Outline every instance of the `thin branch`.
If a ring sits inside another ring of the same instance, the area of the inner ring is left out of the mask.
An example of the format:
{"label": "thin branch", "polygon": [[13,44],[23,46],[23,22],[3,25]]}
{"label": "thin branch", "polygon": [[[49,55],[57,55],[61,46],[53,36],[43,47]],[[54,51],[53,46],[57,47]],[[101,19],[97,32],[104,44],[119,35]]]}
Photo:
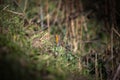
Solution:
{"label": "thin branch", "polygon": [[61,0],[58,2],[58,5],[56,9],[56,13],[57,13],[55,16],[53,24],[55,24],[55,22],[56,22],[58,18],[58,14],[61,6]]}
{"label": "thin branch", "polygon": [[10,6],[8,4],[7,6],[2,9],[5,10]]}
{"label": "thin branch", "polygon": [[117,80],[118,75],[119,77],[120,71],[120,63],[115,74],[113,80]]}
{"label": "thin branch", "polygon": [[18,6],[23,13],[23,10],[22,9],[16,0],[13,0],[13,1],[17,6],[17,8]]}
{"label": "thin branch", "polygon": [[43,21],[44,16],[43,11],[43,7],[41,5],[40,10],[40,14],[41,24],[42,30],[44,26]]}
{"label": "thin branch", "polygon": [[3,10],[14,14],[21,16],[25,16],[23,15],[25,14],[17,12],[10,10]]}
{"label": "thin branch", "polygon": [[[17,12],[10,10],[6,9],[10,6],[8,5],[1,10],[9,12],[13,14],[15,14],[20,16],[24,16],[24,14],[22,13]],[[17,4],[17,3],[16,2],[16,4]],[[18,4],[18,6],[19,6],[19,5]]]}
{"label": "thin branch", "polygon": [[112,29],[120,38],[120,33],[114,28]]}
{"label": "thin branch", "polygon": [[25,0],[25,3],[23,11],[25,14],[25,12],[27,8],[28,0]]}
{"label": "thin branch", "polygon": [[[113,56],[114,58],[113,49],[113,44],[114,46],[113,41],[113,26],[111,29],[111,53],[112,65],[112,73],[113,71],[114,66],[113,63]],[[113,24],[112,23],[112,25],[113,25]]]}

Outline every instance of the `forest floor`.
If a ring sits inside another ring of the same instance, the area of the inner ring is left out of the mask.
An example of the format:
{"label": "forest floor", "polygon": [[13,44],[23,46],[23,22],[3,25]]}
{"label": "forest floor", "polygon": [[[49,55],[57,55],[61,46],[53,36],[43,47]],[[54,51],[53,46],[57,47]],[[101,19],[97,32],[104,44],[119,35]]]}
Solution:
{"label": "forest floor", "polygon": [[[66,17],[67,13],[64,17],[63,15],[64,10],[63,9],[63,13],[61,9],[58,5],[55,5],[61,2],[51,1],[48,4],[46,0],[43,0],[42,6],[44,7],[40,12],[39,10],[40,6],[36,5],[36,0],[34,1],[30,0],[29,5],[30,6],[25,6],[27,0],[19,0],[24,2],[22,4],[22,2],[17,4],[17,3],[13,1],[20,1],[18,0],[0,0],[0,56],[0,80],[56,80],[112,80],[114,77],[114,80],[120,79],[119,72],[120,72],[119,68],[120,62],[120,43],[119,30],[115,29],[116,28],[111,29],[110,35],[109,32],[104,32],[108,30],[106,29],[108,28],[104,28],[103,22],[98,21],[98,23],[96,19],[86,19],[86,21],[82,22],[84,17],[80,15],[76,17],[76,21],[74,18],[72,23],[72,18],[73,16],[73,19],[75,14],[70,13],[70,18],[68,15],[67,17],[71,19],[71,24],[70,22],[69,20],[65,22]],[[50,7],[48,11],[44,10],[46,5]],[[85,22],[87,27],[83,27],[86,29],[82,29],[84,24]],[[46,18],[44,19],[40,21],[42,17]],[[55,34],[59,34],[58,38]],[[43,16],[42,12],[43,9],[44,16]],[[7,3],[2,3],[1,1],[5,2]],[[76,8],[76,6],[74,10],[78,10]],[[93,13],[94,16],[97,13]],[[76,52],[74,52],[74,49],[76,49]],[[78,34],[76,35],[74,37],[74,34]],[[59,41],[59,37],[61,38]],[[60,1],[62,0],[57,0]],[[73,1],[75,0],[70,0]],[[49,16],[47,15],[50,14]],[[81,22],[78,21],[80,20]],[[64,24],[61,23],[63,22]],[[81,25],[78,24],[80,23]],[[74,31],[76,30],[77,32]],[[78,32],[79,34],[76,33]],[[78,45],[75,44],[77,43]]]}

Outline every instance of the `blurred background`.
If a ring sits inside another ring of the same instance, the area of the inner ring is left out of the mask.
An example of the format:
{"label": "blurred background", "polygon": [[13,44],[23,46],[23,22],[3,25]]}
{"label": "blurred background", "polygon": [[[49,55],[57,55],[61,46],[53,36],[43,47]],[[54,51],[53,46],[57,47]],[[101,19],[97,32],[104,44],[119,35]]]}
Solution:
{"label": "blurred background", "polygon": [[61,0],[0,0],[0,80],[6,80],[10,79],[15,80],[55,80],[119,80],[120,70],[120,26],[119,22],[120,18],[120,11],[119,0]]}

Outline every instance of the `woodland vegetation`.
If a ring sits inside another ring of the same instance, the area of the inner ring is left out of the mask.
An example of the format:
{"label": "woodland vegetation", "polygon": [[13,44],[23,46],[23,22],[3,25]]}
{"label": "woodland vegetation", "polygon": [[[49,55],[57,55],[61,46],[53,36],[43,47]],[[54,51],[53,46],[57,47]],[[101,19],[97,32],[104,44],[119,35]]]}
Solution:
{"label": "woodland vegetation", "polygon": [[120,23],[120,6],[119,4],[120,0],[0,0],[0,80],[120,80]]}

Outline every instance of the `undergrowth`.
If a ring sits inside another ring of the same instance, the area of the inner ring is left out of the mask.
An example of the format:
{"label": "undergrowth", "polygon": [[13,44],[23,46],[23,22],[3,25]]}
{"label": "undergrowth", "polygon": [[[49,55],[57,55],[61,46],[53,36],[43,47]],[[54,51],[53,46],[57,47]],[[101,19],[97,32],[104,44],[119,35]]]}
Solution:
{"label": "undergrowth", "polygon": [[[78,66],[79,58],[74,55],[73,55],[71,51],[67,51],[64,47],[60,46],[56,46],[53,36],[53,35],[48,36],[48,32],[47,31],[41,31],[39,27],[39,30],[38,27],[40,26],[33,25],[26,27],[23,26],[23,20],[20,19],[19,16],[14,16],[13,14],[1,11],[0,15],[2,15],[0,18],[0,23],[1,23],[0,27],[1,31],[0,38],[0,60],[2,64],[0,64],[0,75],[2,75],[2,77],[0,77],[1,80],[8,79],[17,80],[15,79],[26,80],[67,80],[71,80],[74,78],[84,77],[81,74]],[[33,40],[38,40],[38,44],[37,42],[34,47],[34,44],[36,41]],[[40,30],[41,32],[36,32]],[[49,37],[50,37],[50,39],[46,39]],[[37,31],[34,29],[37,28]]]}
{"label": "undergrowth", "polygon": [[[117,30],[112,33],[114,34],[108,34],[112,32],[104,32],[109,30],[106,29],[108,28],[104,28],[104,21],[100,21],[98,22],[96,18],[89,19],[84,15],[88,12],[80,12],[80,15],[76,16],[79,12],[78,7],[71,6],[74,8],[69,8],[69,5],[65,7],[65,4],[68,4],[66,0],[65,3],[60,0],[58,1],[52,1],[40,0],[42,4],[37,3],[37,0],[34,1],[30,0],[28,5],[25,6],[24,2],[29,0],[19,0],[23,2],[17,4],[13,2],[18,0],[11,0],[13,1],[4,0],[4,3],[1,3],[0,8],[0,80],[9,80],[7,79],[16,80],[94,80],[96,79],[105,80],[113,77],[118,65],[120,60],[119,55],[120,50],[119,46],[120,46],[119,37],[114,33],[118,31]],[[89,15],[98,15],[94,11]],[[111,59],[111,55],[112,51],[114,54]],[[18,13],[22,13],[24,15],[19,15]],[[61,39],[58,40],[59,36]],[[43,16],[45,18],[42,20]],[[56,39],[56,34],[58,36]]]}

